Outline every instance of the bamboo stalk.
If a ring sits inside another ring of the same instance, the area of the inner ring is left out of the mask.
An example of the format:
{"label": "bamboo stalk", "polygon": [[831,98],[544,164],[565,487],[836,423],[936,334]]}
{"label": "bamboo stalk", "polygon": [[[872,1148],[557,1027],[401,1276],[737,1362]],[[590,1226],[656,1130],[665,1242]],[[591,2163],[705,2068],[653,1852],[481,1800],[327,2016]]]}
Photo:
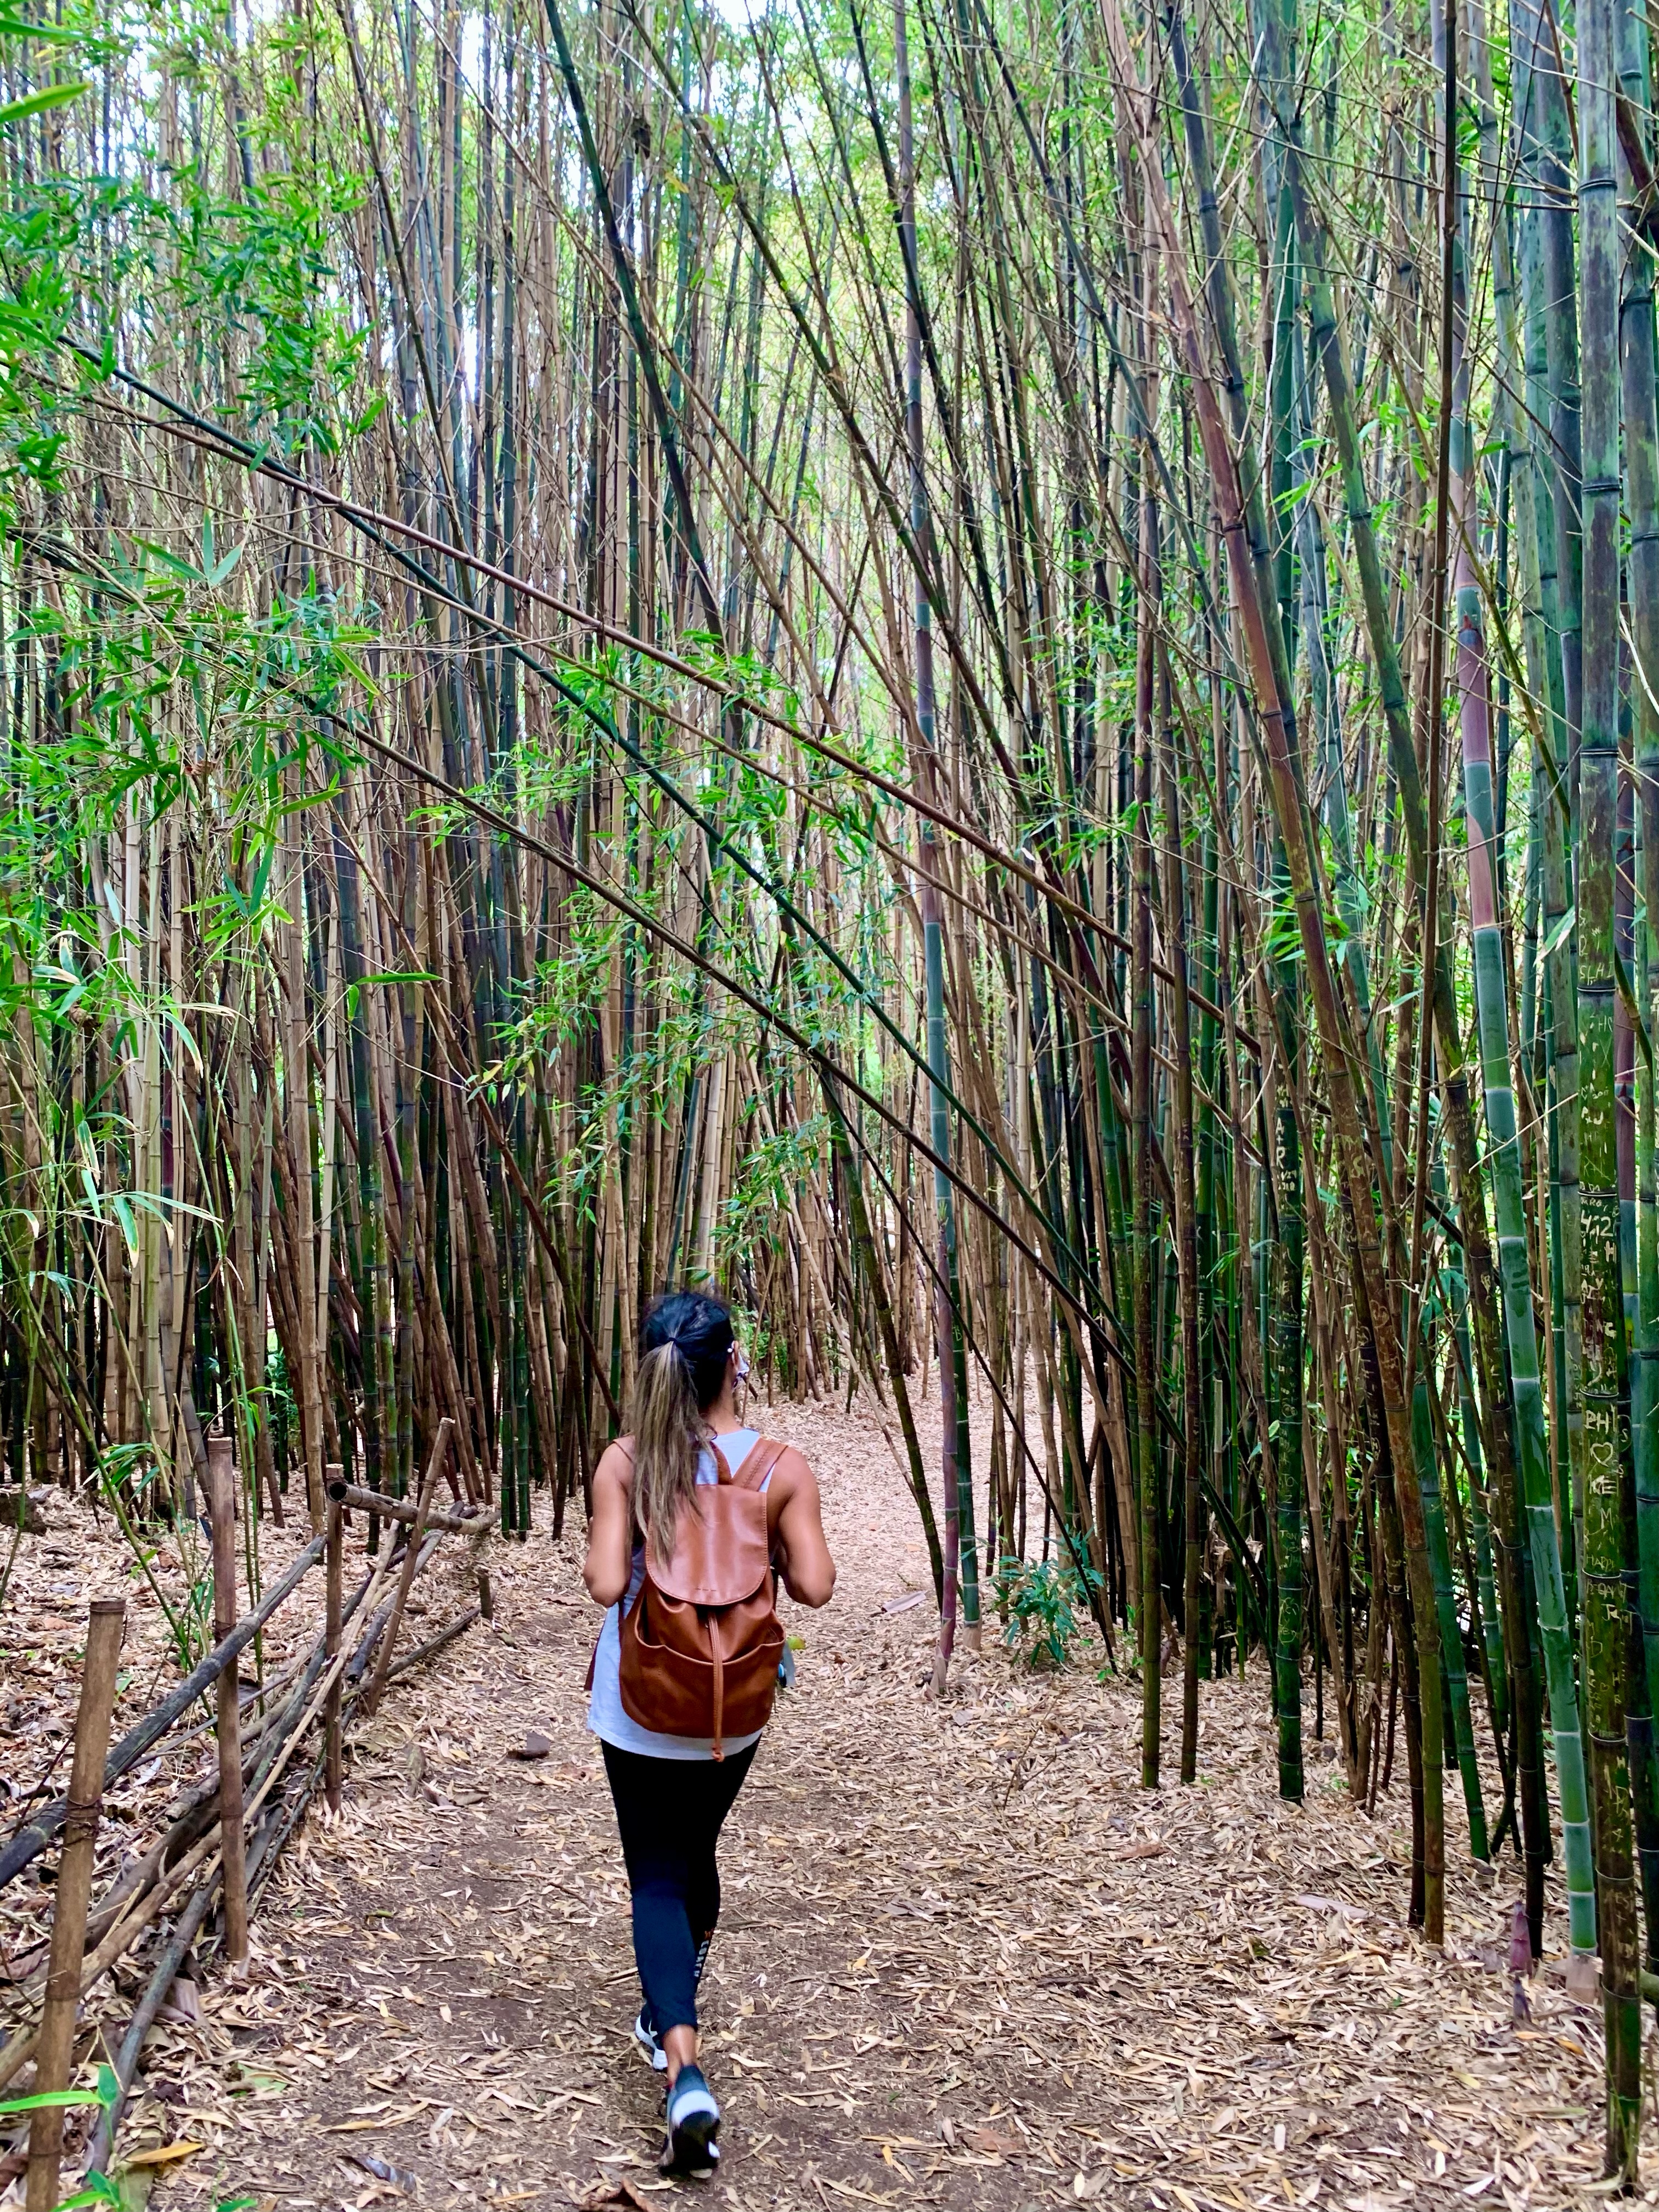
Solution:
{"label": "bamboo stalk", "polygon": [[1607,2051],[1607,2174],[1634,2180],[1639,2128],[1641,2035],[1626,1738],[1626,1666],[1623,1455],[1628,1449],[1628,1376],[1620,1215],[1617,970],[1622,963],[1616,931],[1614,875],[1619,784],[1620,561],[1620,404],[1614,9],[1603,0],[1592,0],[1579,11],[1578,40],[1583,330],[1583,564],[1578,965],[1583,1259],[1584,1513],[1583,1668],[1595,1807],[1593,1830]]}

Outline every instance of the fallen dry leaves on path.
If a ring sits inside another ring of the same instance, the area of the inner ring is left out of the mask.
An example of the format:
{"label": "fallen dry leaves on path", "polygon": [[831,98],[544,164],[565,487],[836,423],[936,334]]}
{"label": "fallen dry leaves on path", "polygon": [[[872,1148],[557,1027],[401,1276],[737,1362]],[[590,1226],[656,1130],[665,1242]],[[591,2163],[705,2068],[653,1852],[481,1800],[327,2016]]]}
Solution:
{"label": "fallen dry leaves on path", "polygon": [[[1334,1766],[1310,1758],[1306,1808],[1279,1802],[1264,1673],[1206,1686],[1199,1786],[1139,1790],[1136,1687],[1098,1676],[1094,1644],[1061,1676],[1033,1674],[998,1649],[958,1661],[944,1704],[924,1697],[933,1607],[902,1603],[925,1577],[907,1498],[879,1435],[856,1414],[779,1407],[772,1417],[819,1466],[842,1585],[827,1613],[791,1618],[801,1667],[726,1832],[724,1915],[706,1988],[707,2067],[727,2111],[723,2166],[704,2191],[720,2207],[1030,2206],[1070,2202],[1261,2212],[1268,2206],[1549,2205],[1582,2200],[1599,2170],[1600,2023],[1547,1973],[1534,1984],[1531,2027],[1512,2027],[1506,1966],[1512,1860],[1494,1891],[1455,1869],[1443,1955],[1407,1933],[1403,1775],[1372,1823],[1352,1810]],[[152,2044],[129,2143],[203,2147],[159,2171],[157,2207],[248,2199],[259,2207],[663,2204],[679,2186],[658,2177],[659,2086],[630,2043],[635,1990],[622,1865],[598,1750],[584,1729],[583,1674],[597,1620],[580,1589],[579,1529],[556,1551],[542,1523],[523,1546],[491,1545],[501,1612],[388,1702],[357,1748],[341,1820],[311,1820],[265,1896],[247,1981],[204,1988],[198,2021],[174,2021]],[[532,1729],[550,1741],[545,1758],[515,1758]]]}

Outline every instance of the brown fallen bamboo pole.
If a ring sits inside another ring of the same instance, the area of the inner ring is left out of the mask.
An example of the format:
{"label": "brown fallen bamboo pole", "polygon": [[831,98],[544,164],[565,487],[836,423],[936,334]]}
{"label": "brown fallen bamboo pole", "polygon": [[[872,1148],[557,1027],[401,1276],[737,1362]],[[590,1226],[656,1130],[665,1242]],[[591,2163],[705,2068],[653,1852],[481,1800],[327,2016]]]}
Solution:
{"label": "brown fallen bamboo pole", "polygon": [[[331,1492],[327,1510],[325,1662],[331,1662],[338,1652],[342,1627],[343,1558],[343,1507],[331,1497],[332,1485],[339,1477],[339,1468],[329,1468]],[[325,1786],[326,1802],[331,1811],[337,1814],[341,1807],[343,1758],[342,1752],[340,1681],[337,1673],[331,1685],[325,1707]]]}
{"label": "brown fallen bamboo pole", "polygon": [[439,1654],[481,1618],[481,1608],[475,1605],[467,1608],[430,1638],[395,1662],[386,1669],[386,1680],[397,1680]]}
{"label": "brown fallen bamboo pole", "polygon": [[[106,1972],[132,1948],[180,1886],[191,1878],[210,1852],[216,1853],[216,1828],[200,1839],[176,1865],[165,1869],[137,1904],[112,1926],[94,1951],[84,1958],[80,1977],[80,1995],[82,2000]],[[0,2048],[0,2089],[4,2089],[38,2051],[42,2026],[40,2022],[20,2030]]]}
{"label": "brown fallen bamboo pole", "polygon": [[[37,2055],[35,2093],[41,2094],[66,2089],[78,2009],[84,1940],[125,1615],[125,1601],[109,1597],[91,1602],[55,1905],[45,2002]],[[30,2129],[27,2192],[27,2212],[50,2212],[58,2201],[64,2108],[52,2106],[35,2109]]]}
{"label": "brown fallen bamboo pole", "polygon": [[[373,1510],[381,1517],[411,1526],[418,1520],[419,1506],[405,1498],[401,1500],[339,1480],[329,1485],[329,1498],[338,1506]],[[434,1511],[427,1513],[422,1524],[426,1530],[471,1535],[487,1533],[495,1526],[494,1516],[487,1507],[475,1515],[456,1515]],[[452,1417],[445,1416],[445,1421],[453,1423]]]}
{"label": "brown fallen bamboo pole", "polygon": [[106,2172],[116,2134],[145,2039],[161,2004],[205,1918],[217,1883],[210,1870],[186,1904],[145,1990],[116,2055],[114,2070],[118,2088],[115,2101],[102,2114],[91,2142],[88,2171]]}
{"label": "brown fallen bamboo pole", "polygon": [[[394,1597],[388,1597],[370,1617],[349,1657],[339,1660],[344,1700],[349,1706],[360,1702],[365,1692],[365,1679],[394,1606]],[[416,1572],[422,1571],[441,1543],[441,1534],[428,1531],[420,1550]],[[399,1553],[387,1561],[387,1573],[392,1565],[404,1565],[406,1554]]]}
{"label": "brown fallen bamboo pole", "polygon": [[[217,1778],[186,1798],[180,1814],[143,1859],[136,1863],[88,1917],[85,1941],[99,1947],[84,1958],[81,1983],[82,1997],[106,1968],[130,1949],[180,1884],[191,1877],[210,1849],[217,1853]],[[327,1661],[320,1638],[294,1698],[250,1738],[245,1732],[242,1747],[244,1793],[291,1736],[307,1705],[309,1690]],[[14,2035],[0,2050],[0,2089],[33,2057],[39,2037],[39,2023]],[[362,1604],[375,1580],[371,1574],[341,1608],[341,1632]],[[21,1994],[30,1998],[44,1993],[46,1968],[20,1984]]]}
{"label": "brown fallen bamboo pole", "polygon": [[[240,1652],[321,1558],[326,1540],[320,1536],[313,1540],[253,1612],[246,1616],[225,1638],[161,1705],[137,1723],[108,1755],[102,1781],[106,1790],[143,1756],[236,1660]],[[3,1887],[45,1850],[64,1822],[69,1802],[62,1798],[43,1808],[0,1851],[0,1887]]]}
{"label": "brown fallen bamboo pole", "polygon": [[[222,1671],[216,1685],[216,1731],[219,1762],[219,1801],[224,1873],[224,1954],[228,1963],[238,1967],[248,1959],[248,1939],[239,1682],[239,1669],[233,1666]],[[211,1539],[215,1642],[222,1641],[235,1625],[237,1608],[235,1544],[235,1474],[230,1439],[215,1438],[210,1440],[209,1498]]]}
{"label": "brown fallen bamboo pole", "polygon": [[419,1555],[428,1523],[432,1497],[447,1457],[454,1425],[452,1418],[447,1415],[441,1421],[421,1492],[387,1626],[363,1705],[365,1717],[374,1713],[386,1682],[399,1626],[419,1561]]}
{"label": "brown fallen bamboo pole", "polygon": [[[131,1949],[183,1884],[190,1881],[209,1856],[220,1856],[216,1784],[185,1804],[185,1810],[142,1863],[138,1881],[118,1909],[93,1954],[82,1963],[81,1996]],[[251,1760],[261,1760],[305,1731],[309,1709],[302,1704],[274,1717],[269,1729],[243,1747],[243,1793],[247,1790]],[[0,2050],[0,2089],[23,2069],[40,2046],[40,2026],[21,2029]],[[341,1612],[341,1632],[354,1616],[377,1578],[369,1574]],[[204,1835],[191,1836],[191,1822],[205,1812],[212,1823]],[[168,1863],[168,1853],[184,1846],[184,1858]],[[324,1666],[325,1656],[314,1651],[311,1666]],[[266,1786],[258,1780],[256,1802],[263,1799]],[[149,1887],[143,1887],[143,1866],[151,1870]],[[208,1867],[208,1878],[216,1881],[216,1867]],[[99,1912],[108,1911],[108,1899]]]}
{"label": "brown fallen bamboo pole", "polygon": [[262,1828],[250,1861],[250,1893],[256,1899],[272,1875],[285,1844],[302,1819],[324,1778],[325,1749],[314,1760],[301,1787],[290,1794],[270,1823]]}
{"label": "brown fallen bamboo pole", "polygon": [[[113,2106],[106,2112],[94,2136],[88,2165],[101,2171],[106,2168],[126,2095],[130,2089],[145,2039],[167,1990],[204,1922],[218,1883],[218,1869],[210,1864],[180,1916],[120,2045],[114,2066],[119,2093]],[[281,1778],[296,1744],[308,1731],[325,1704],[331,1681],[295,1719],[274,1764],[256,1787],[242,1817],[256,1816]],[[352,1611],[373,1595],[385,1566],[374,1571],[353,1601]],[[334,1668],[343,1673],[337,1653]],[[212,1837],[204,1839],[204,1848],[211,1844]],[[325,1536],[313,1540],[320,1547]],[[368,1636],[375,1634],[372,1623]]]}

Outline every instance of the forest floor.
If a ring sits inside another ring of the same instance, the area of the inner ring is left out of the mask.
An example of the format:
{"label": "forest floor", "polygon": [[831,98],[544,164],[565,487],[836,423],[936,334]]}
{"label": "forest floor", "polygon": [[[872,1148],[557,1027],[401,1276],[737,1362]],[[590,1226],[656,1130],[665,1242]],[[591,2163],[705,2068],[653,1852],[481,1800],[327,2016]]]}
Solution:
{"label": "forest floor", "polygon": [[[1514,2026],[1506,1957],[1514,1859],[1492,1888],[1455,1866],[1443,1954],[1407,1932],[1403,1773],[1373,1822],[1352,1808],[1337,1765],[1310,1755],[1305,1808],[1279,1802],[1264,1673],[1205,1686],[1198,1786],[1140,1790],[1137,1686],[1105,1675],[1092,1632],[1073,1668],[1039,1675],[998,1648],[957,1660],[945,1702],[924,1696],[932,1638],[924,1556],[902,1479],[871,1422],[826,1408],[778,1408],[771,1418],[818,1466],[841,1584],[827,1613],[791,1615],[801,1664],[725,1832],[725,1911],[706,1985],[706,2066],[726,2112],[722,2166],[708,2185],[659,2179],[660,2089],[629,2035],[636,2003],[624,1880],[599,1750],[584,1729],[583,1676],[598,1620],[580,1585],[580,1514],[556,1549],[543,1519],[522,1547],[490,1544],[499,1613],[388,1699],[355,1753],[340,1820],[311,1819],[262,1900],[246,1981],[209,1980],[198,2011],[156,2032],[125,2145],[159,2158],[155,2210],[240,2202],[264,2212],[385,2204],[664,2207],[678,2189],[702,2190],[714,2208],[1031,2207],[1063,2202],[1261,2212],[1268,2206],[1583,2203],[1600,2166],[1600,2024],[1547,1970],[1531,1984],[1532,2024]],[[1178,1679],[1166,1685],[1166,1771],[1178,1771]],[[541,1759],[514,1759],[532,1729],[551,1740]],[[1547,1949],[1559,1965],[1564,1927],[1553,1893]]]}

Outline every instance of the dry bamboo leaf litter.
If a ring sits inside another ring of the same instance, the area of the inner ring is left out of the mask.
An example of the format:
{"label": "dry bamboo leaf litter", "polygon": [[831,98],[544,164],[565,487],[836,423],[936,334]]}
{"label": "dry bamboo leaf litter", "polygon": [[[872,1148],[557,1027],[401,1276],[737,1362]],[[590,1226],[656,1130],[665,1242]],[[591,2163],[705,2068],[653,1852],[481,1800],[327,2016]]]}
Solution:
{"label": "dry bamboo leaf litter", "polygon": [[[1600,2023],[1547,1974],[1531,1984],[1532,2024],[1512,2026],[1504,1931],[1510,1898],[1456,1868],[1447,1952],[1436,1957],[1404,1928],[1404,1776],[1372,1823],[1354,1812],[1334,1769],[1316,1767],[1304,1809],[1278,1801],[1263,1675],[1206,1685],[1199,1786],[1139,1790],[1137,1692],[1105,1678],[1092,1642],[1063,1674],[1033,1674],[995,1646],[957,1660],[944,1703],[927,1698],[933,1607],[890,1608],[926,1576],[888,1449],[859,1418],[808,1406],[774,1415],[820,1467],[842,1584],[826,1613],[790,1616],[802,1667],[726,1832],[723,1917],[708,1985],[706,2063],[726,2109],[726,2158],[711,2191],[723,2206],[1141,2204],[1164,2208],[1589,2203],[1599,2156]],[[264,1897],[246,1979],[206,1983],[195,2021],[170,2021],[152,2036],[125,2144],[204,2146],[156,2173],[157,2212],[251,2195],[263,2212],[413,2199],[426,2206],[658,2202],[659,2087],[630,2045],[636,1997],[621,1862],[598,1751],[585,1731],[582,1678],[598,1617],[580,1597],[579,1533],[556,1551],[539,1524],[526,1546],[491,1546],[501,1611],[393,1693],[357,1741],[342,1818],[310,1817]],[[508,1758],[534,1731],[553,1747],[535,1764]],[[424,1602],[436,1621],[455,1595],[439,1581]]]}

